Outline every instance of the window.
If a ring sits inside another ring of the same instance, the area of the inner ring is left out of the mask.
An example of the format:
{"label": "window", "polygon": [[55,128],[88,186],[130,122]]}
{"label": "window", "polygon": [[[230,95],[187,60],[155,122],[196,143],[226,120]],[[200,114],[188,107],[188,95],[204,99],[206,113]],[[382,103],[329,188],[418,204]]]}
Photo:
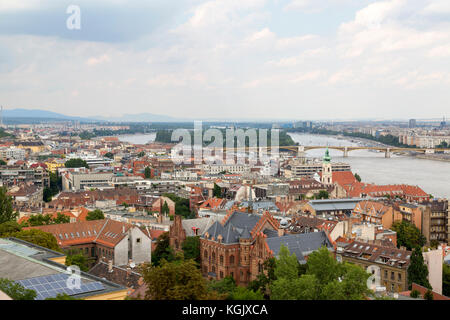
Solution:
{"label": "window", "polygon": [[141,243],[141,238],[137,238],[136,241],[136,243]]}
{"label": "window", "polygon": [[223,277],[223,273],[224,272],[220,271],[220,276],[221,280]]}
{"label": "window", "polygon": [[387,278],[388,276],[388,272],[386,269],[384,272],[384,277]]}
{"label": "window", "polygon": [[206,249],[204,252],[204,258],[207,259],[208,258],[208,254]]}
{"label": "window", "polygon": [[233,265],[234,263],[234,255],[231,255],[229,259],[230,263],[230,265]]}
{"label": "window", "polygon": [[223,255],[220,255],[220,265],[223,265]]}
{"label": "window", "polygon": [[402,276],[401,273],[398,273],[398,281],[401,281],[402,280]]}

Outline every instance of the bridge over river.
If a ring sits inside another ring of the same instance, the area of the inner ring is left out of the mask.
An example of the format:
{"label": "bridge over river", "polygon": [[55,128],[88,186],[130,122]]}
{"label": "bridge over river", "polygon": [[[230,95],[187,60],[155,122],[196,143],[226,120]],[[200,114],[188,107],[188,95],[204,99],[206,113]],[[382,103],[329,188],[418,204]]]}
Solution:
{"label": "bridge over river", "polygon": [[[443,152],[446,149],[431,148],[433,149],[425,148],[413,148],[391,147],[384,147],[378,146],[374,147],[368,146],[323,146],[310,145],[306,146],[280,146],[278,147],[281,152],[287,150],[291,151],[296,152],[300,155],[309,150],[318,149],[323,149],[327,148],[330,149],[339,150],[343,152],[343,157],[348,157],[350,152],[356,150],[374,150],[384,152],[386,158],[390,158],[393,152],[414,152],[426,154],[427,153]],[[257,151],[261,152],[262,150],[267,151],[271,149],[271,147],[240,147],[236,148],[230,149],[236,151],[242,150],[249,151]],[[226,151],[227,147],[223,149]]]}

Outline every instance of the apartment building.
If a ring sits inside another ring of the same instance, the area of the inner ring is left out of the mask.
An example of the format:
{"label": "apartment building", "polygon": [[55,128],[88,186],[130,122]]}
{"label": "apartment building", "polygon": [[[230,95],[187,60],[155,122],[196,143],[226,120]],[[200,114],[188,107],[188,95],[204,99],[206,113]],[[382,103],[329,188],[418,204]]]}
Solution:
{"label": "apartment building", "polygon": [[396,293],[408,290],[407,269],[410,263],[411,251],[404,249],[397,249],[394,245],[390,246],[383,245],[358,241],[338,247],[336,253],[336,259],[339,261],[346,261],[360,266],[375,275],[372,283],[373,288],[381,286],[385,287],[388,292]]}

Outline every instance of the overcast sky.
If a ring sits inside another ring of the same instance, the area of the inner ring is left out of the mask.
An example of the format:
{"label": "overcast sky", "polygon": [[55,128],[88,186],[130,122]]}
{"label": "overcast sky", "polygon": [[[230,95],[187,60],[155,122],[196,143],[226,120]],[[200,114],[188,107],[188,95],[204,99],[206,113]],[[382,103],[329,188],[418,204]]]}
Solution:
{"label": "overcast sky", "polygon": [[[425,118],[450,116],[450,0],[215,0],[0,0],[0,103],[7,108],[43,109],[78,116],[119,116],[125,113],[151,113],[196,119],[213,118],[313,119],[384,118]],[[66,27],[67,7],[73,4],[81,8],[81,30],[70,30]]]}

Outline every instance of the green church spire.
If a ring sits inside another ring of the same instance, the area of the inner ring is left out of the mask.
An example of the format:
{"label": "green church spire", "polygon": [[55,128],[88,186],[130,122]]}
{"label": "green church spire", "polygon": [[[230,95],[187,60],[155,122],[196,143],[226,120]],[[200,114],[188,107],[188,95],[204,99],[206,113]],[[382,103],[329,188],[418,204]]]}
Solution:
{"label": "green church spire", "polygon": [[330,163],[331,159],[331,156],[330,158],[328,147],[326,149],[325,156],[323,158],[323,162],[326,163]]}

